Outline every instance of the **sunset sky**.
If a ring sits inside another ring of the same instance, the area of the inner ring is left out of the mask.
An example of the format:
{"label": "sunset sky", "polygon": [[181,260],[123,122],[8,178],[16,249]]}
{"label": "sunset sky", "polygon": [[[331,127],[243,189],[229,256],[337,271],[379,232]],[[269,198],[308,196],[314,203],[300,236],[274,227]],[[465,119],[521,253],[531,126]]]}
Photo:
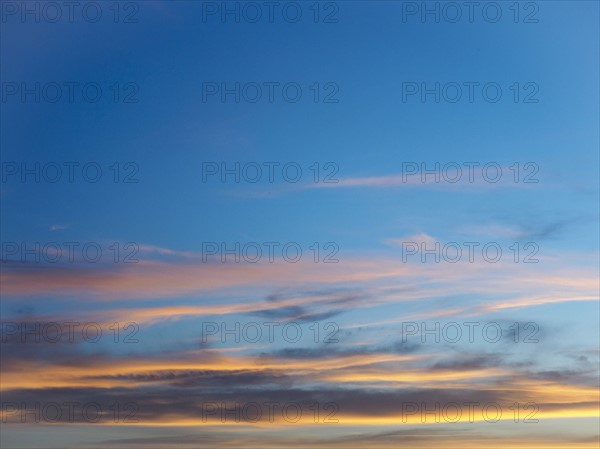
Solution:
{"label": "sunset sky", "polygon": [[203,448],[598,448],[600,431],[599,189],[599,3],[592,1],[483,2],[470,11],[462,2],[345,1],[331,2],[207,2],[197,1],[83,2],[70,11],[67,2],[3,1],[0,27],[1,143],[1,447],[6,449]]}

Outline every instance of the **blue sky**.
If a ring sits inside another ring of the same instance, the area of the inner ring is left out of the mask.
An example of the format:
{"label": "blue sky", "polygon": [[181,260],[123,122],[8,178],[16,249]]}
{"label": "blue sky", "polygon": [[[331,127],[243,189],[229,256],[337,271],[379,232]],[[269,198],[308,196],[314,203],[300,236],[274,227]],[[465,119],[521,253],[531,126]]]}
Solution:
{"label": "blue sky", "polygon": [[[381,447],[405,441],[426,448],[452,433],[443,426],[412,441],[390,420],[393,413],[367,394],[384,390],[391,395],[442,388],[448,396],[465,394],[462,384],[435,377],[438,368],[466,377],[473,391],[515,389],[512,399],[535,401],[548,421],[519,435],[508,421],[499,432],[505,447],[546,445],[543,428],[552,422],[567,435],[561,447],[590,447],[597,442],[597,414],[589,397],[598,378],[598,347],[599,11],[597,2],[518,2],[521,14],[516,24],[510,2],[499,2],[503,16],[494,24],[476,14],[473,22],[423,21],[417,15],[401,20],[409,2],[319,2],[321,13],[334,11],[335,23],[313,23],[314,2],[300,2],[303,15],[299,23],[289,23],[276,14],[273,23],[203,17],[203,9],[221,2],[153,1],[119,3],[124,12],[136,4],[135,23],[114,23],[109,3],[101,3],[102,19],[92,24],[80,15],[54,23],[3,12],[0,35],[2,94],[0,136],[2,151],[2,323],[70,320],[140,324],[140,343],[124,348],[108,339],[90,346],[80,341],[71,348],[81,361],[73,365],[59,347],[44,355],[5,341],[7,383],[2,389],[10,401],[78,395],[103,396],[85,380],[95,368],[109,396],[139,398],[145,419],[164,437],[184,448],[196,443],[197,423],[187,422],[178,406],[186,392],[162,375],[196,369],[191,386],[208,382],[217,398],[233,388],[242,398],[278,396],[269,378],[275,368],[258,368],[265,359],[281,361],[282,390],[298,388],[325,402],[327,394],[339,398],[341,421],[335,441],[327,440],[325,430],[316,430],[314,444],[336,447],[349,435],[399,434],[381,439]],[[400,351],[401,322],[466,322],[537,323],[541,342],[530,346],[501,343],[413,344],[418,348]],[[301,347],[280,339],[255,345],[211,341],[207,348],[197,344],[203,323],[264,321],[269,319],[306,325]],[[281,259],[250,264],[201,260],[207,242],[223,243],[229,248],[254,242],[297,242],[304,252],[297,265]],[[504,250],[502,259],[493,265],[478,255],[474,263],[422,262],[418,254],[402,259],[406,244],[496,243]],[[137,426],[108,426],[106,432],[122,443],[107,443],[93,426],[55,425],[60,430],[46,442],[52,447],[148,444]],[[39,263],[6,245],[97,242],[104,250],[100,263]],[[202,99],[208,82],[233,87],[236,83],[297,83],[303,90],[299,102],[286,102],[277,86],[273,103],[265,93],[256,103],[215,95]],[[205,164],[277,164],[275,181],[222,182],[218,174],[202,181]],[[299,426],[269,428],[240,427],[240,440],[259,445],[301,443]],[[416,95],[402,99],[408,82],[427,86],[477,83],[471,103],[465,86],[457,103]],[[68,182],[66,171],[58,182],[20,180],[22,164],[47,166],[75,161],[75,182]],[[430,169],[453,162],[464,168],[463,180],[455,184],[401,174],[412,162]],[[72,103],[65,92],[57,103],[21,96],[21,88],[78,82]],[[37,426],[4,424],[8,447],[38,447]],[[341,337],[335,347],[311,343],[309,323],[336,323]],[[112,263],[111,243],[134,244],[137,264]],[[337,264],[313,263],[311,246],[317,241],[322,255],[335,244]],[[103,89],[99,102],[83,102],[79,86],[94,82]],[[287,163],[302,167],[302,177],[298,183],[285,182],[280,168]],[[485,182],[480,168],[488,163],[503,168],[500,183]],[[480,88],[488,82],[503,88],[500,101],[486,102]],[[92,163],[103,168],[97,183],[85,181],[80,167]],[[216,426],[205,429],[216,447],[234,446]],[[335,166],[337,183],[312,182],[314,163],[322,176]],[[354,391],[369,406],[360,414],[341,392]],[[458,431],[458,441],[468,448],[478,445],[470,430]],[[128,375],[161,378],[162,385],[123,381]],[[252,375],[258,392],[223,373]],[[529,244],[535,245],[538,263],[522,263]],[[434,377],[392,379],[399,369]],[[466,182],[465,163],[476,163],[475,182]],[[303,363],[325,363],[322,373],[306,373]],[[365,362],[339,368],[349,353]],[[161,396],[173,400],[171,414],[159,407]],[[194,366],[196,350],[214,366]],[[521,22],[535,4],[537,24]],[[22,373],[48,370],[37,383]],[[471,429],[484,435],[495,430],[482,423]],[[520,245],[519,264],[512,261],[514,244]],[[534,168],[536,184],[521,182]],[[559,394],[561,387],[574,395],[570,403]],[[145,404],[141,397],[149,393],[156,402]],[[522,178],[513,180],[515,162]]]}

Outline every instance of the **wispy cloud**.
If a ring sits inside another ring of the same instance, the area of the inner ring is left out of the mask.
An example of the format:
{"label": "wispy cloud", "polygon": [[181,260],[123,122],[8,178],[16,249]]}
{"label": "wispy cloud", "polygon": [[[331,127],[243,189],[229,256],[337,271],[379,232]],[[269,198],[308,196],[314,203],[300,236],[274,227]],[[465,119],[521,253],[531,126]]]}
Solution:
{"label": "wispy cloud", "polygon": [[71,225],[69,224],[54,224],[50,226],[49,230],[52,231],[59,231],[69,229]]}

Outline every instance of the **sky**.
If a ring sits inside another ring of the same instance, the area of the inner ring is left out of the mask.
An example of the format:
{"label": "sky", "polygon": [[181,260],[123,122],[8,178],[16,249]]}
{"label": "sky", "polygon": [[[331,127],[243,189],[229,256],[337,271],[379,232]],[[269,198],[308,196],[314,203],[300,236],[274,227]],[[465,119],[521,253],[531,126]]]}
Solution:
{"label": "sky", "polygon": [[599,3],[594,1],[478,2],[326,1],[276,2],[132,1],[64,2],[0,1],[1,273],[1,447],[9,449],[74,448],[344,448],[597,448],[600,436],[599,175]]}

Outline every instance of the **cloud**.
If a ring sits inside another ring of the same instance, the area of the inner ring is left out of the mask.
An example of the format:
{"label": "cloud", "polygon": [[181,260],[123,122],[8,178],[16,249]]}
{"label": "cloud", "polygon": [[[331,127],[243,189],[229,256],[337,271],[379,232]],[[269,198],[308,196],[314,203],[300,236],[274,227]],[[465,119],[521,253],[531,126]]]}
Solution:
{"label": "cloud", "polygon": [[462,234],[482,236],[499,239],[513,239],[517,240],[530,239],[536,241],[559,237],[562,232],[577,220],[558,220],[550,222],[537,224],[532,224],[530,219],[527,224],[512,226],[501,224],[473,225],[461,227],[457,231]]}
{"label": "cloud", "polygon": [[306,184],[306,188],[328,189],[351,188],[393,188],[404,187],[411,188],[420,187],[448,189],[475,189],[479,191],[483,188],[512,187],[519,188],[531,188],[536,183],[515,183],[513,177],[508,175],[511,170],[507,167],[500,167],[503,174],[496,182],[492,182],[494,178],[490,172],[487,180],[477,169],[470,178],[468,168],[463,167],[461,176],[455,169],[446,172],[442,170],[432,170],[426,173],[419,170],[415,164],[416,173],[408,171],[401,173],[388,175],[355,177],[341,179],[337,182]]}
{"label": "cloud", "polygon": [[407,236],[401,238],[393,239],[389,239],[385,240],[386,244],[396,247],[401,247],[405,244],[410,243],[416,243],[420,248],[423,244],[428,248],[434,248],[436,243],[440,241],[425,233],[421,232],[416,234]]}
{"label": "cloud", "polygon": [[57,231],[69,229],[71,225],[69,224],[54,224],[50,226],[49,230],[52,231]]}
{"label": "cloud", "polygon": [[316,425],[307,432],[305,428],[297,432],[289,431],[285,434],[264,432],[259,439],[255,433],[242,429],[213,430],[210,435],[206,435],[206,431],[200,430],[195,433],[188,431],[183,436],[181,430],[171,436],[163,437],[141,437],[104,440],[98,449],[108,446],[121,445],[163,448],[178,447],[200,449],[217,447],[227,449],[243,447],[252,449],[289,447],[294,448],[344,448],[395,449],[408,446],[414,449],[434,449],[442,447],[453,449],[479,449],[483,447],[494,449],[512,449],[525,448],[563,449],[567,447],[581,449],[595,449],[599,440],[591,428],[588,435],[575,436],[569,433],[547,432],[538,431],[527,435],[517,434],[510,436],[500,435],[495,431],[484,425],[475,426],[472,424],[459,427],[455,424],[436,424],[435,428],[431,426],[411,426],[391,431],[378,431],[364,427],[358,427],[342,433],[333,426],[320,425]]}
{"label": "cloud", "polygon": [[[518,264],[506,259],[496,263],[487,263],[482,260],[474,263],[421,263],[418,258],[404,263],[396,257],[370,256],[346,258],[335,264],[318,264],[308,260],[290,264],[279,259],[271,264],[202,263],[196,260],[141,260],[135,264],[64,264],[4,263],[1,276],[4,310],[21,310],[37,303],[37,297],[52,298],[55,316],[46,319],[79,319],[107,323],[127,320],[142,323],[152,323],[205,315],[251,314],[269,318],[304,321],[328,319],[350,311],[402,303],[429,303],[427,311],[403,314],[400,322],[431,317],[468,316],[482,315],[505,309],[513,309],[576,301],[597,301],[597,269],[593,266],[581,265],[571,268],[566,260],[588,261],[589,255],[560,253],[554,256],[539,257],[538,264]],[[364,326],[398,322],[398,318],[390,315],[386,320],[370,321]],[[409,238],[426,240],[432,238],[426,234],[418,234]]]}

